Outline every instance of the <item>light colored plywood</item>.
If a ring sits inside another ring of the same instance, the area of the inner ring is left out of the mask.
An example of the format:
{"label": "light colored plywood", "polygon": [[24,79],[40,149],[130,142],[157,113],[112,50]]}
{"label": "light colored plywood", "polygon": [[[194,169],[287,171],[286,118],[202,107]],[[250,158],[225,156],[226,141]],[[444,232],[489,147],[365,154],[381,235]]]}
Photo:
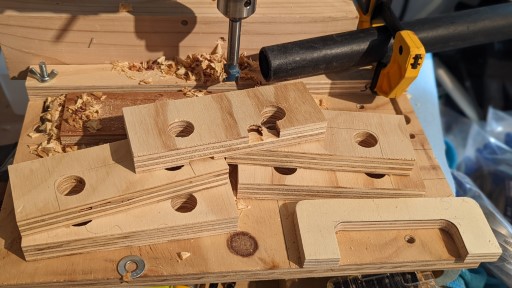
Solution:
{"label": "light colored plywood", "polygon": [[[11,0],[0,3],[0,43],[7,62],[10,75],[15,76],[32,64],[37,64],[42,58],[50,64],[98,64],[109,63],[114,60],[131,61],[139,61],[164,55],[171,58],[175,56],[184,56],[191,53],[209,52],[218,39],[227,39],[228,27],[228,20],[217,10],[215,1],[192,0],[174,1],[125,0],[105,1],[100,0],[78,1],[59,1]],[[255,14],[243,22],[241,50],[251,54],[257,53],[262,46],[270,45],[356,29],[358,18],[356,10],[351,1],[322,0],[314,3],[306,0],[259,0]],[[125,12],[119,10],[120,2],[131,8]]]}
{"label": "light colored plywood", "polygon": [[414,151],[409,139],[405,124],[401,116],[378,114],[371,114],[341,111],[323,111],[328,122],[325,139],[313,142],[303,143],[290,146],[254,151],[231,155],[227,157],[227,162],[231,164],[243,164],[312,169],[319,169],[335,171],[348,171],[408,175],[413,168],[415,159]]}
{"label": "light colored plywood", "polygon": [[121,247],[145,245],[166,242],[171,240],[195,238],[237,231],[238,214],[230,184],[225,185],[205,190],[192,194],[184,195],[165,201],[98,218],[83,226],[73,226],[61,227],[45,232],[22,237],[22,247],[26,260],[36,260],[53,257],[76,254],[91,251],[108,250]]}
{"label": "light colored plywood", "polygon": [[[455,260],[464,262],[479,261],[495,261],[501,254],[501,250],[478,204],[470,198],[453,198],[395,199],[352,199],[306,200],[298,203],[296,209],[296,232],[301,244],[300,248],[303,267],[338,266],[342,257],[335,235],[336,230],[364,230],[368,231],[392,228],[410,229],[433,228],[441,228],[447,231],[454,239],[460,252],[461,257]],[[404,241],[415,244],[415,238],[405,237]]]}
{"label": "light colored plywood", "polygon": [[151,104],[123,108],[123,111],[127,132],[135,163],[136,172],[150,171],[168,166],[180,165],[194,159],[214,156],[219,157],[252,150],[275,147],[323,138],[325,134],[326,122],[324,115],[312,98],[302,82],[275,85],[174,101],[164,101]]}
{"label": "light colored plywood", "polygon": [[117,142],[55,156],[12,165],[9,168],[9,172],[18,226],[23,235],[47,230],[64,225],[74,224],[93,219],[99,216],[163,200],[167,200],[176,195],[196,192],[206,188],[215,187],[228,182],[228,168],[224,160],[204,159],[192,162],[175,171],[162,170],[143,175],[134,174],[133,162],[128,142],[125,140]]}
{"label": "light colored plywood", "polygon": [[377,174],[372,174],[301,169],[264,167],[265,166],[238,165],[238,181],[237,198],[264,199],[287,200],[298,201],[308,199],[331,198],[377,198],[400,197],[423,197],[425,188],[418,169],[413,169],[411,176],[404,176]]}

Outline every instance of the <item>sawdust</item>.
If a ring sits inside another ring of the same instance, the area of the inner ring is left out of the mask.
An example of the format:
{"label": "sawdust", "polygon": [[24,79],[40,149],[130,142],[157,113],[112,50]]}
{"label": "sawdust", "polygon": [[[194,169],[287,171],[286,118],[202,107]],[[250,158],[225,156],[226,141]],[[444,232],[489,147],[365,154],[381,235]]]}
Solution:
{"label": "sawdust", "polygon": [[[192,81],[210,86],[222,82],[226,75],[224,68],[226,60],[222,47],[223,41],[220,39],[210,53],[196,53],[190,54],[183,58],[177,57],[173,60],[166,59],[164,55],[156,59],[139,62],[124,62],[116,61],[112,62],[112,70],[125,75],[131,79],[139,81],[139,85],[153,84],[153,81],[147,77],[147,73],[156,71],[162,78],[169,77],[173,77],[187,81]],[[240,79],[253,82],[255,86],[259,86],[264,81],[260,74],[258,63],[249,58],[244,52],[240,56],[239,65],[241,72]]]}
{"label": "sawdust", "polygon": [[64,120],[70,125],[77,128],[84,128],[91,132],[95,132],[102,128],[99,120],[101,104],[100,101],[104,100],[107,96],[100,92],[95,92],[90,94],[86,93],[81,94],[77,99],[75,105],[67,107],[64,115]]}
{"label": "sawdust", "polygon": [[34,144],[28,145],[29,151],[30,153],[42,158],[70,151],[76,150],[77,146],[67,147],[63,147],[60,143],[60,127],[65,99],[65,95],[61,95],[57,97],[49,97],[45,100],[43,112],[40,116],[40,122],[33,127],[32,131],[26,135],[31,138],[44,137],[44,139],[38,144]]}
{"label": "sawdust", "polygon": [[177,92],[182,92],[184,96],[189,97],[198,97],[203,96],[207,94],[211,94],[212,93],[206,90],[189,88],[190,87],[185,87],[181,89]]}
{"label": "sawdust", "polygon": [[189,252],[178,252],[177,255],[180,261],[182,261],[191,256],[191,253]]}

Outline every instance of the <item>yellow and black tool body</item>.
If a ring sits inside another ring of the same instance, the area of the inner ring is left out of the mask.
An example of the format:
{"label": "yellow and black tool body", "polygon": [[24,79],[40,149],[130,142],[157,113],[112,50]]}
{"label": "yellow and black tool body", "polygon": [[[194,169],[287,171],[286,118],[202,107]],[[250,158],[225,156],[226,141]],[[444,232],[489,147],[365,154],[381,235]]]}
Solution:
{"label": "yellow and black tool body", "polygon": [[392,34],[394,39],[391,57],[387,63],[383,60],[379,61],[375,68],[374,76],[370,86],[371,90],[380,95],[390,98],[395,98],[403,94],[418,75],[425,56],[425,50],[421,42],[414,32],[409,30],[405,30],[391,8],[389,2],[372,0],[366,1],[357,1],[357,10],[360,15],[360,19],[358,27],[360,29],[384,25],[389,29]]}

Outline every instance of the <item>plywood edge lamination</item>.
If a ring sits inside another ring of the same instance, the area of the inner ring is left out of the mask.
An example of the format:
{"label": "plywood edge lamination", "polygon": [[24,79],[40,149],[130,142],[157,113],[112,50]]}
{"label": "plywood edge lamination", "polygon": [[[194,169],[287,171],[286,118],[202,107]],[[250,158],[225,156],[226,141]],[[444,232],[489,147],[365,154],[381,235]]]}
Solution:
{"label": "plywood edge lamination", "polygon": [[[396,228],[409,228],[413,229],[430,228],[444,228],[453,238],[461,252],[462,259],[455,260],[462,262],[475,262],[496,261],[501,254],[501,249],[488,224],[478,204],[470,198],[452,198],[392,199],[346,199],[312,200],[300,201],[296,208],[296,233],[300,243],[300,252],[303,267],[328,267],[340,265],[341,257],[335,235],[336,231],[347,229],[352,230],[363,230],[367,231]],[[414,236],[403,240],[414,242]]]}

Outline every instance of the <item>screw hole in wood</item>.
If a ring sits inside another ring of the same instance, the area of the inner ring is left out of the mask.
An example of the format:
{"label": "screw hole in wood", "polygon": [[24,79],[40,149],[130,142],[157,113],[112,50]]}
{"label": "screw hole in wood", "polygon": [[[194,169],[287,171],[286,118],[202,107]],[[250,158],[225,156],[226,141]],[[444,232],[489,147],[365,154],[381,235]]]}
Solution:
{"label": "screw hole in wood", "polygon": [[416,241],[415,237],[411,235],[406,235],[404,238],[405,241],[409,244],[414,244]]}

